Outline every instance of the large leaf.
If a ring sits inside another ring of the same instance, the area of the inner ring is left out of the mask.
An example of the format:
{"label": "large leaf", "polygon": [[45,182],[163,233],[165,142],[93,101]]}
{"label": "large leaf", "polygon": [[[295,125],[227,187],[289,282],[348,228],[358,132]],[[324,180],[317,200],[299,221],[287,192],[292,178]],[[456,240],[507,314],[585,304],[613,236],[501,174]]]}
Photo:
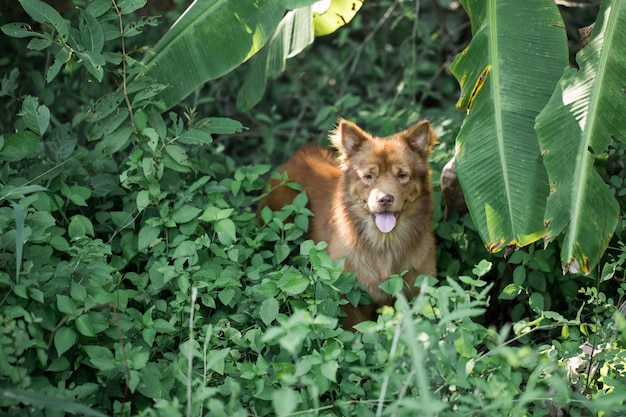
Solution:
{"label": "large leaf", "polygon": [[507,246],[523,246],[539,239],[543,234],[543,215],[548,194],[548,180],[534,128],[535,117],[548,101],[558,79],[567,63],[567,43],[562,21],[553,0],[462,0],[462,4],[470,17],[474,37],[468,46],[449,67],[461,85],[462,93],[457,106],[469,111],[457,138],[456,170],[474,222],[488,250],[496,252]]}
{"label": "large leaf", "polygon": [[589,44],[576,56],[580,70],[566,69],[548,104],[538,117],[536,127],[550,180],[550,195],[547,202],[545,221],[547,227],[545,240],[549,242],[564,233],[561,256],[564,272],[587,273],[597,264],[616,226],[619,213],[619,205],[593,166],[594,156],[604,151],[612,138],[626,140],[626,122],[624,118],[626,106],[626,0],[604,0]]}
{"label": "large leaf", "polygon": [[289,11],[284,17],[266,47],[251,60],[246,79],[243,86],[240,90],[237,99],[237,107],[243,111],[247,111],[259,102],[263,95],[268,77],[276,76],[284,71],[287,59],[299,53],[314,41],[313,19],[312,6],[306,6]]}
{"label": "large leaf", "polygon": [[243,111],[247,111],[259,102],[263,96],[268,79],[277,76],[285,70],[286,60],[298,54],[314,41],[315,36],[326,35],[349,23],[361,7],[363,0],[333,0],[313,2],[309,0],[280,0],[284,5],[291,9],[284,17],[269,42],[250,62],[245,81],[238,94],[237,101],[237,107]]}
{"label": "large leaf", "polygon": [[148,68],[145,74],[171,87],[161,93],[167,107],[173,106],[206,81],[222,76],[244,62],[262,48],[273,33],[283,16],[285,9],[278,0],[232,1],[226,0],[204,0],[193,3],[155,46],[151,56],[146,63]]}

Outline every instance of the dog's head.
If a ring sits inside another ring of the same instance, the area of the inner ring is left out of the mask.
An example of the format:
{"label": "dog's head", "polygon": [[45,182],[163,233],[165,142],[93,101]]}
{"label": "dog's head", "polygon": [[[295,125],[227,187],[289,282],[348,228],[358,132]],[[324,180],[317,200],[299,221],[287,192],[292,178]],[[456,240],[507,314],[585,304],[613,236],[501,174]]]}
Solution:
{"label": "dog's head", "polygon": [[331,137],[331,141],[340,153],[339,159],[344,176],[345,197],[351,198],[351,207],[364,217],[370,217],[380,232],[389,233],[396,227],[398,219],[403,216],[412,215],[421,210],[430,210],[430,207],[421,207],[420,202],[426,194],[430,199],[430,172],[428,159],[432,146],[436,141],[436,136],[428,121],[424,120],[406,130],[384,138],[375,137],[370,135],[351,122],[340,119],[336,129]]}

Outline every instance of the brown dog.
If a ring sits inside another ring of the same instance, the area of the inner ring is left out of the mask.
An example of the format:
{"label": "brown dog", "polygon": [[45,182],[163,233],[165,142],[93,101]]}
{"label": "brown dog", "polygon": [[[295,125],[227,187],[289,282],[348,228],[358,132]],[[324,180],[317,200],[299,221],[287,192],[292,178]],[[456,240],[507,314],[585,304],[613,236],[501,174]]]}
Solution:
{"label": "brown dog", "polygon": [[[404,276],[406,297],[411,298],[419,291],[414,285],[415,278],[421,274],[436,275],[435,240],[431,225],[432,208],[433,204],[428,157],[436,136],[428,121],[422,121],[402,132],[383,138],[373,137],[351,122],[340,119],[331,141],[341,154],[337,159],[332,153],[318,146],[306,146],[295,153],[279,171],[287,173],[290,180],[301,184],[309,198],[309,208],[314,214],[310,221],[309,237],[316,242],[327,241],[329,255],[333,258],[346,257],[344,270],[356,273],[358,281],[363,284],[374,301],[374,305],[344,306],[347,317],[344,321],[346,327],[373,318],[377,307],[392,304],[393,298],[378,287],[392,275],[408,271]],[[282,184],[274,189],[261,203],[261,207],[267,205],[273,210],[278,210],[293,200],[298,192]],[[272,187],[280,183],[276,180],[270,180]]]}

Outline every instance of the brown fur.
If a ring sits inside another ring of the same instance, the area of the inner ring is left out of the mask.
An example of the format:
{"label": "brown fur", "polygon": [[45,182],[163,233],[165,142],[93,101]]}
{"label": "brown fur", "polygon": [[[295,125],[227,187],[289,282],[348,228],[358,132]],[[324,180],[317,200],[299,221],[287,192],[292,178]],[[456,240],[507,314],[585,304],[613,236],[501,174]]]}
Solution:
{"label": "brown fur", "polygon": [[[309,225],[309,237],[316,242],[327,241],[329,255],[333,258],[346,257],[344,270],[355,272],[358,280],[364,285],[374,301],[374,305],[362,305],[357,308],[347,305],[343,310],[348,314],[344,324],[349,327],[363,320],[371,319],[379,306],[392,304],[393,298],[379,289],[379,285],[393,275],[409,270],[405,277],[405,295],[410,299],[418,292],[413,283],[419,274],[436,275],[435,243],[431,222],[433,204],[428,157],[436,136],[427,121],[423,121],[404,131],[385,138],[372,137],[350,121],[340,120],[331,140],[341,154],[337,159],[329,151],[317,146],[307,146],[297,151],[279,171],[287,173],[289,179],[302,185],[309,198],[309,208],[314,214]],[[298,192],[286,186],[278,186],[260,204],[276,210],[291,202]],[[397,222],[390,232],[384,233],[376,226],[375,213],[393,212]],[[273,186],[277,185],[277,180],[270,180]]]}

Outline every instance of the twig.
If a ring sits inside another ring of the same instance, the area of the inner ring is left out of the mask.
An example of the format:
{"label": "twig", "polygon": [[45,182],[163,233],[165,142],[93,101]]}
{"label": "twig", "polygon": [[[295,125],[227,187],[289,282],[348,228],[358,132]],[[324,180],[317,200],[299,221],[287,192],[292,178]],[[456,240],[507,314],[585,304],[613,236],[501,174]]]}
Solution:
{"label": "twig", "polygon": [[134,130],[136,129],[135,121],[134,120],[133,109],[128,96],[127,91],[127,78],[126,59],[127,53],[126,55],[124,32],[122,17],[121,13],[116,2],[116,0],[112,0],[113,5],[117,14],[120,28],[121,37],[122,59],[122,93],[124,97],[129,113],[131,124]]}

